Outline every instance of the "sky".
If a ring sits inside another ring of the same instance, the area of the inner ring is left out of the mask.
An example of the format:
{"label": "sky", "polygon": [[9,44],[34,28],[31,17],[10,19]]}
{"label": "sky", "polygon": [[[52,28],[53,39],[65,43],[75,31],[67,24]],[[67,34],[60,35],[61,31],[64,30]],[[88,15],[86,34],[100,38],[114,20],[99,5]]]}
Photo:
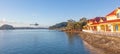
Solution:
{"label": "sky", "polygon": [[0,0],[0,21],[6,21],[10,22],[23,23],[36,23],[36,22],[40,24],[40,26],[44,26],[47,27],[53,25],[57,23],[66,21],[70,19],[72,19],[78,21],[80,18],[85,17],[88,19],[93,18],[99,16],[104,16],[106,15],[118,7],[120,7],[120,0]]}

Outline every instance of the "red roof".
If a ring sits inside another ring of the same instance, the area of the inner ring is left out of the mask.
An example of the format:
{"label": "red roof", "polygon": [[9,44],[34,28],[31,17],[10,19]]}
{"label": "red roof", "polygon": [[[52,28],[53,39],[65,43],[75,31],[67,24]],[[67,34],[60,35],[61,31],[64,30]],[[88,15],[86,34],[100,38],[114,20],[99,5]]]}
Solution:
{"label": "red roof", "polygon": [[[92,25],[95,25],[103,23],[107,23],[116,22],[120,22],[120,19],[112,20],[107,21],[107,18],[105,17],[98,17],[88,20],[89,22],[93,22]],[[120,10],[120,7],[119,7],[107,15],[105,16],[117,15],[117,12],[119,8]],[[102,21],[104,22],[100,22],[100,19],[104,20]],[[95,23],[96,22],[98,23]]]}
{"label": "red roof", "polygon": [[91,25],[95,25],[105,23],[111,23],[116,22],[120,22],[120,19],[115,19],[117,20],[111,20],[104,22],[94,23]]}
{"label": "red roof", "polygon": [[115,10],[113,11],[106,16],[116,15],[117,10]]}

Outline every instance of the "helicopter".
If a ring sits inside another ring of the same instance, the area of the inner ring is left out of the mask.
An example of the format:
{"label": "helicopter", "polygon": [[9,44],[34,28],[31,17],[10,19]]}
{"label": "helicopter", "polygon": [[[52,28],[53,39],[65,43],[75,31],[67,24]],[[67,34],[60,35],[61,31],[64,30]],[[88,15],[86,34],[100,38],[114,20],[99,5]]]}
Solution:
{"label": "helicopter", "polygon": [[40,24],[36,23],[34,24],[29,24],[31,25],[38,26]]}

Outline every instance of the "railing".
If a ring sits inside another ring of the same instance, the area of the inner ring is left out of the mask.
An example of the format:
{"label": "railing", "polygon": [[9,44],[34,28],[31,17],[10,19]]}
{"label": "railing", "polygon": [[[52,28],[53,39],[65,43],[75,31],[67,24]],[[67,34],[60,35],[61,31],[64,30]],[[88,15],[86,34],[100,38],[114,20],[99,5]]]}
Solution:
{"label": "railing", "polygon": [[85,32],[96,34],[98,34],[108,36],[116,36],[120,37],[120,32],[110,32],[98,31],[94,31],[86,30],[82,30]]}

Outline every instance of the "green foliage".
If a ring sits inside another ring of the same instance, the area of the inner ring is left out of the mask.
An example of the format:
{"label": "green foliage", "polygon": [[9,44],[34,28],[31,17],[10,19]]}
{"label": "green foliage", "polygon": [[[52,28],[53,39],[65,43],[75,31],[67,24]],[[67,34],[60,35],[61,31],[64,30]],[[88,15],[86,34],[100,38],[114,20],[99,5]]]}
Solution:
{"label": "green foliage", "polygon": [[63,29],[63,28],[67,30],[82,30],[83,29],[83,25],[84,27],[87,23],[87,19],[85,17],[81,18],[77,23],[76,21],[72,19],[68,20],[68,22],[62,22],[55,25],[48,27],[51,29],[55,29],[58,28],[56,29],[61,28]]}
{"label": "green foliage", "polygon": [[81,24],[79,22],[75,22],[74,25],[74,29],[80,29],[81,28]]}
{"label": "green foliage", "polygon": [[87,23],[87,19],[85,17],[81,18],[78,22],[74,22],[76,21],[71,19],[69,21],[68,19],[67,29],[71,29],[78,30],[82,30],[83,29],[83,25],[84,27]]}
{"label": "green foliage", "polygon": [[80,23],[82,28],[83,28],[83,25],[84,27],[87,23],[87,19],[84,17],[80,19],[79,22]]}
{"label": "green foliage", "polygon": [[70,19],[69,21],[68,19],[67,25],[67,29],[74,29],[74,26],[75,20]]}

